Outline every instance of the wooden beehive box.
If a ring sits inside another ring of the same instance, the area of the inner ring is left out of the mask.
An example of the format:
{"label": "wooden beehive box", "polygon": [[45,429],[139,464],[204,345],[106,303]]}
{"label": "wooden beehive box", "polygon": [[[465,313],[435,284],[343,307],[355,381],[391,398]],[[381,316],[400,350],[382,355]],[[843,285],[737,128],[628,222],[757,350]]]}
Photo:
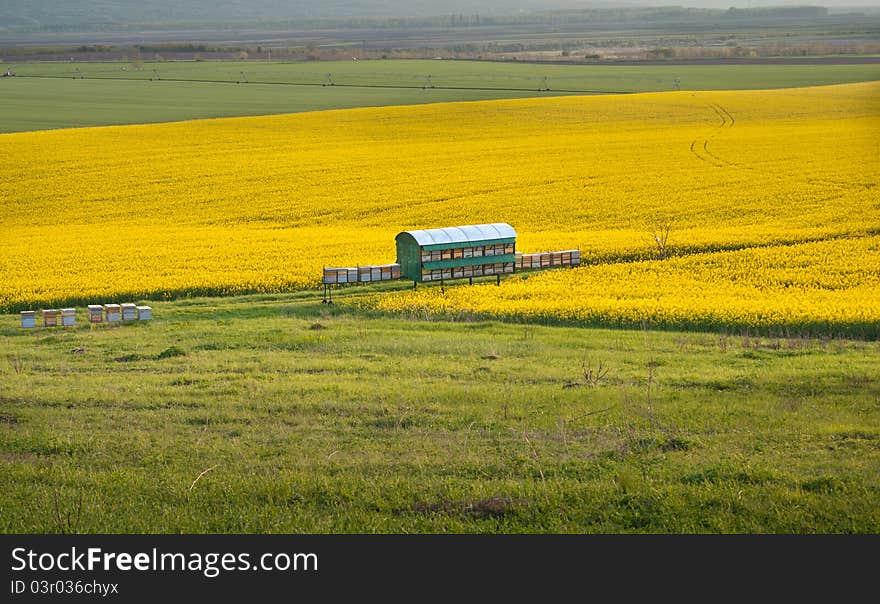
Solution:
{"label": "wooden beehive box", "polygon": [[105,318],[107,322],[117,322],[121,321],[121,308],[119,304],[105,304],[104,307],[105,314]]}
{"label": "wooden beehive box", "polygon": [[88,305],[88,314],[90,323],[99,323],[103,322],[104,312],[102,305],[96,305]]}
{"label": "wooden beehive box", "polygon": [[149,306],[137,306],[138,319],[142,321],[147,320],[152,320],[152,308]]}
{"label": "wooden beehive box", "polygon": [[56,309],[43,309],[42,312],[43,323],[44,327],[54,327],[58,325],[58,318],[60,311]]}

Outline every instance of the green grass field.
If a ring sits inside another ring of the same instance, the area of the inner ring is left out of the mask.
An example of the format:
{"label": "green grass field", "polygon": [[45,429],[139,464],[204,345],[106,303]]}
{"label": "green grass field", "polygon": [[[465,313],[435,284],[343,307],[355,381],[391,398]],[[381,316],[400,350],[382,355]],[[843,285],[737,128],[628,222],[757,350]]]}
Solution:
{"label": "green grass field", "polygon": [[131,123],[144,123],[230,116],[273,114],[339,108],[599,92],[631,92],[672,90],[677,79],[682,90],[771,88],[830,84],[880,79],[880,65],[850,65],[613,66],[541,65],[437,60],[368,61],[279,63],[257,62],[180,62],[146,63],[138,70],[129,63],[29,63],[1,65],[17,74],[12,78],[0,78],[0,132]]}
{"label": "green grass field", "polygon": [[[436,322],[356,314],[342,304],[323,305],[312,291],[295,294],[155,302],[153,322],[89,327],[80,308],[77,328],[20,329],[17,316],[0,315],[0,531],[5,532],[208,532],[275,533],[324,532],[869,533],[880,532],[880,385],[880,343],[841,340],[773,339],[742,335],[586,329],[487,322]],[[600,362],[607,371],[593,386],[584,385],[586,369],[598,373]]]}

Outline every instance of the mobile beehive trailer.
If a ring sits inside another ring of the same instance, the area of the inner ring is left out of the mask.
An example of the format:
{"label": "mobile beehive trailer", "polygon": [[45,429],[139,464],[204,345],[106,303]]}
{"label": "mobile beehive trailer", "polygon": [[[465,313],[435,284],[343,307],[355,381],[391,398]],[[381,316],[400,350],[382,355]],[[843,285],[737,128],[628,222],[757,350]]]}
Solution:
{"label": "mobile beehive trailer", "polygon": [[494,276],[499,285],[501,275],[527,270],[580,265],[580,251],[576,249],[525,254],[516,251],[517,232],[507,222],[420,230],[403,231],[396,236],[397,263],[349,267],[324,267],[322,281],[324,293],[322,303],[332,303],[332,290],[334,286],[392,280],[403,278],[412,280],[414,289],[419,282],[440,282],[442,288],[444,281],[466,278],[473,284],[473,277]]}
{"label": "mobile beehive trailer", "polygon": [[515,272],[517,232],[507,223],[493,223],[401,232],[396,237],[397,259],[402,277],[414,281],[414,288],[418,282],[441,281],[467,277],[472,284],[474,276],[495,275],[499,284],[501,274]]}

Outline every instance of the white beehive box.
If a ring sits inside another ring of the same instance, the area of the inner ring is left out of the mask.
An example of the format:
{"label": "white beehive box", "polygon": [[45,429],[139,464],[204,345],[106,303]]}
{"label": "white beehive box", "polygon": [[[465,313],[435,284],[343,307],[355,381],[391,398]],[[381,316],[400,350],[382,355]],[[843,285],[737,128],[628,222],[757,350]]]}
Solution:
{"label": "white beehive box", "polygon": [[137,306],[138,319],[142,321],[145,320],[152,320],[152,310],[150,306]]}
{"label": "white beehive box", "polygon": [[373,267],[367,266],[358,267],[358,280],[361,282],[368,282],[372,281],[371,274],[371,268]]}
{"label": "white beehive box", "polygon": [[121,321],[121,308],[119,304],[104,304],[105,317],[107,322],[117,322]]}
{"label": "white beehive box", "polygon": [[76,308],[62,308],[61,311],[61,322],[62,326],[76,326]]}
{"label": "white beehive box", "polygon": [[21,311],[21,328],[35,328],[36,322],[35,311]]}
{"label": "white beehive box", "polygon": [[99,323],[103,322],[103,315],[104,313],[102,305],[88,305],[89,323]]}
{"label": "white beehive box", "polygon": [[137,320],[137,306],[133,303],[124,303],[120,305],[122,320],[127,321]]}

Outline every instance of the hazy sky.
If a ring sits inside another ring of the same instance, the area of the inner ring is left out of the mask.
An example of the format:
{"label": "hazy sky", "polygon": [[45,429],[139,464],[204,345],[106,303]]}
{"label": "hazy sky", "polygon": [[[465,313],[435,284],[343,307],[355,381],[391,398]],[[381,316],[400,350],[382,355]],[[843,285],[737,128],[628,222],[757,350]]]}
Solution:
{"label": "hazy sky", "polygon": [[760,6],[818,6],[831,7],[880,6],[880,0],[827,0],[815,1],[793,0],[692,0],[685,2],[661,2],[648,0],[644,2],[631,2],[629,3],[647,6],[667,6],[674,5],[692,7],[727,8],[732,7],[742,8]]}
{"label": "hazy sky", "polygon": [[[731,7],[742,8],[764,6],[811,6],[840,7],[873,6],[880,7],[880,0],[740,0],[687,0],[683,1],[641,0],[623,0],[619,2],[608,1],[586,2],[559,0],[525,0],[530,6],[544,5],[550,8],[557,8],[561,6],[598,6],[621,5],[656,6],[676,6],[710,8],[727,8]],[[443,0],[439,0],[438,4],[442,5]],[[515,5],[515,0],[510,3]],[[480,4],[478,0],[474,4]]]}
{"label": "hazy sky", "polygon": [[113,22],[162,22],[268,20],[334,18],[376,16],[441,16],[451,14],[509,15],[543,10],[619,6],[674,6],[719,8],[794,5],[824,6],[829,8],[869,6],[880,7],[880,0],[631,0],[0,0],[0,26],[39,26],[49,24],[89,24]]}

